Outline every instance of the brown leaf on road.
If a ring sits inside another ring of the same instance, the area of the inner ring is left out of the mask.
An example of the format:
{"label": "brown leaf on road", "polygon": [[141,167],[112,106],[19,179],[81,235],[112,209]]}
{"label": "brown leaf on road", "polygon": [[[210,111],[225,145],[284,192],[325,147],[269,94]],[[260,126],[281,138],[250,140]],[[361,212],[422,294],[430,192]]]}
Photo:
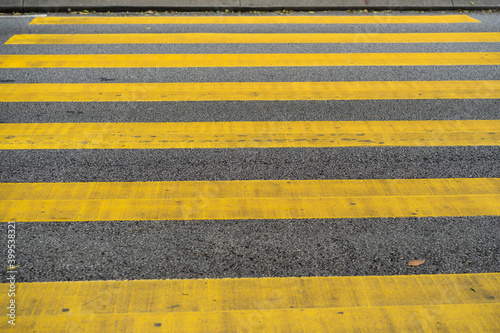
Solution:
{"label": "brown leaf on road", "polygon": [[409,262],[408,263],[409,266],[419,266],[426,262],[425,258],[424,260],[412,260]]}

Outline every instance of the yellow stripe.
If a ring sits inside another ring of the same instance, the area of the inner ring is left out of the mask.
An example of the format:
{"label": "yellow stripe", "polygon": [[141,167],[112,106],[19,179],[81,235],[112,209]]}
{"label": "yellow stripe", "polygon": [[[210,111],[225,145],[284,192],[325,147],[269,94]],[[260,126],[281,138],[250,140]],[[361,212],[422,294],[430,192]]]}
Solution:
{"label": "yellow stripe", "polygon": [[[87,332],[267,332],[337,332],[343,331],[382,332],[430,332],[443,330],[453,332],[500,332],[500,321],[498,321],[500,292],[500,274],[496,273],[471,274],[359,277],[253,278],[235,279],[107,281],[21,283],[17,285],[16,300],[16,327],[19,331],[56,332],[71,332],[81,327]],[[8,295],[9,284],[0,284],[0,293]],[[10,328],[6,318],[0,322],[1,331]]]}
{"label": "yellow stripe", "polygon": [[354,82],[235,82],[191,83],[81,83],[62,84],[57,83],[29,84],[0,84],[0,102],[94,102],[117,101],[142,102],[151,101],[234,101],[267,100],[363,100],[386,99],[492,99],[500,97],[500,81],[358,81]]}
{"label": "yellow stripe", "polygon": [[444,179],[340,180],[287,180],[221,181],[70,183],[0,183],[0,221],[100,221],[125,220],[266,219],[343,218],[453,216],[500,215],[500,178],[482,179]]}
{"label": "yellow stripe", "polygon": [[500,120],[464,120],[460,121],[353,121],[239,122],[135,123],[42,123],[0,124],[0,149],[155,149],[188,148],[252,148],[299,147],[339,147],[362,146],[471,146],[500,145]]}
{"label": "yellow stripe", "polygon": [[371,33],[367,34],[345,33],[285,33],[273,34],[245,33],[178,33],[172,34],[152,33],[120,34],[24,34],[14,35],[5,44],[134,44],[179,43],[255,43],[374,43],[442,43],[471,42],[500,42],[500,32],[485,32],[483,33]]}
{"label": "yellow stripe", "polygon": [[162,67],[251,67],[256,66],[260,67],[283,66],[425,66],[448,65],[500,65],[500,52],[481,52],[475,53],[374,53],[316,54],[116,54],[30,55],[0,55],[0,68],[139,68]]}
{"label": "yellow stripe", "polygon": [[39,17],[34,19],[30,24],[38,25],[43,24],[96,24],[100,25],[117,24],[222,24],[404,24],[437,23],[478,23],[479,21],[466,15],[423,15],[421,16],[228,16],[168,17],[163,16],[159,17]]}

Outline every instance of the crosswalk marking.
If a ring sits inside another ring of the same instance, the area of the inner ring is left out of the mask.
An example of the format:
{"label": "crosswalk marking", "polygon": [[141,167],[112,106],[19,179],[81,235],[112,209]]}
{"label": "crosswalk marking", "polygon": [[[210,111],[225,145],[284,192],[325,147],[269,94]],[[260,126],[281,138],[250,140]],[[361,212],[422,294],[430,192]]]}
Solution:
{"label": "crosswalk marking", "polygon": [[351,53],[329,54],[325,53],[315,54],[65,54],[43,55],[0,55],[0,68],[133,68],[178,67],[251,67],[292,66],[415,66],[472,65],[500,65],[500,52],[468,52],[466,53]]}
{"label": "crosswalk marking", "polygon": [[30,24],[37,25],[100,24],[98,25],[121,24],[230,24],[404,24],[457,23],[479,23],[481,22],[467,15],[438,15],[392,16],[382,16],[377,16],[202,16],[194,17],[190,16],[154,17],[47,17],[34,19]]}
{"label": "crosswalk marking", "polygon": [[128,34],[124,33],[116,34],[18,34],[11,37],[5,44],[128,44],[193,43],[197,44],[218,43],[271,43],[278,44],[283,43],[287,44],[336,43],[468,43],[491,42],[500,42],[500,33],[495,32],[473,33],[271,33],[265,34],[257,33],[140,33]]}
{"label": "crosswalk marking", "polygon": [[220,101],[323,100],[369,100],[392,99],[495,99],[500,97],[500,80],[478,81],[358,81],[336,82],[214,82],[164,83],[46,83],[24,84],[0,84],[0,102],[87,102],[124,101],[134,102],[157,101]]}
{"label": "crosswalk marking", "polygon": [[179,220],[250,219],[358,218],[393,217],[456,216],[475,216],[500,215],[500,178],[461,178],[457,179],[309,180],[201,181],[137,182],[73,183],[0,183],[0,221],[24,221],[28,222],[45,221]]}
{"label": "crosswalk marking", "polygon": [[414,146],[465,146],[500,145],[500,120],[459,120],[455,121],[331,121],[259,122],[198,122],[176,123],[32,123],[0,124],[0,149],[161,149],[184,148],[235,148],[312,147]]}
{"label": "crosswalk marking", "polygon": [[[26,331],[36,327],[38,331],[62,332],[77,327],[84,327],[87,332],[108,331],[148,332],[155,330],[166,332],[203,332],[304,331],[324,332],[331,331],[389,331],[402,332],[414,331],[423,327],[431,331],[437,331],[443,328],[450,331],[472,331],[491,332],[500,330],[500,323],[497,319],[500,308],[498,304],[500,275],[496,273],[396,276],[256,278],[230,279],[108,281],[18,283],[16,305],[19,301],[17,328]],[[9,284],[0,284],[0,292],[7,294]],[[0,322],[0,329],[6,329],[7,321]]]}
{"label": "crosswalk marking", "polygon": [[[16,283],[17,325],[20,331],[74,332],[123,331],[146,332],[159,330],[167,332],[336,331],[499,331],[499,273],[480,274],[350,277],[108,281]],[[0,183],[0,222],[224,220],[277,219],[500,216],[500,178],[449,178],[442,179],[281,180],[46,183]],[[420,121],[328,121],[161,123],[0,123],[0,149],[133,149],[416,146],[500,146],[500,120],[468,120]],[[500,81],[463,81],[275,82],[131,83],[31,83],[0,84],[0,102],[82,102],[340,100],[423,99],[500,99]],[[318,66],[429,66],[500,65],[500,52],[469,52],[465,53],[206,54],[49,54],[0,55],[0,68],[140,68]],[[283,44],[398,43],[500,43],[500,32],[448,33],[149,33],[129,34],[24,34],[12,36],[6,43],[11,45],[106,44],[220,44],[241,43]],[[410,16],[328,16],[62,17],[35,18],[30,24],[61,25],[84,24],[373,24],[468,23],[457,27],[470,27],[480,22],[466,15]],[[7,294],[10,284],[0,284],[0,292]],[[390,267],[407,266],[408,257]],[[0,331],[6,330],[8,323],[2,321]],[[59,279],[51,272],[48,279]]]}

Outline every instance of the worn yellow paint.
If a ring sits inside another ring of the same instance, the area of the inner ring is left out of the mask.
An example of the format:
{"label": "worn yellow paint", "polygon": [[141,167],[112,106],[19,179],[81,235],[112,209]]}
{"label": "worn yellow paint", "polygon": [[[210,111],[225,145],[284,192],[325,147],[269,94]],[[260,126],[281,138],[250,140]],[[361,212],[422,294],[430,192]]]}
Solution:
{"label": "worn yellow paint", "polygon": [[451,23],[477,23],[481,22],[467,15],[416,15],[414,16],[196,16],[198,17],[188,16],[123,17],[39,17],[34,19],[30,24],[37,25],[49,25],[96,24],[100,25],[119,24],[225,24],[406,24]]}
{"label": "worn yellow paint", "polygon": [[500,32],[475,32],[473,33],[353,33],[270,33],[266,34],[258,33],[168,33],[102,34],[19,34],[11,37],[5,44],[127,44],[194,43],[198,44],[215,43],[306,43],[452,43],[465,42],[469,43],[478,42],[500,42]]}
{"label": "worn yellow paint", "polygon": [[317,180],[263,180],[241,181],[184,181],[152,182],[58,183],[0,183],[0,221],[100,221],[123,220],[179,220],[234,219],[293,219],[316,218],[420,217],[427,216],[467,216],[500,215],[500,178],[459,179]]}
{"label": "worn yellow paint", "polygon": [[[500,332],[500,323],[498,319],[500,292],[500,274],[496,273],[399,276],[254,278],[232,279],[108,281],[18,283],[16,295],[16,329],[20,331],[53,332],[157,332],[338,332],[418,332],[436,331],[459,332]],[[0,284],[0,292],[7,296],[9,284]],[[9,328],[6,319],[0,322],[0,331]]]}
{"label": "worn yellow paint", "polygon": [[253,67],[290,66],[415,66],[460,65],[500,65],[500,52],[470,52],[468,53],[364,53],[318,54],[66,54],[44,55],[0,55],[0,68],[120,68],[183,67]]}
{"label": "worn yellow paint", "polygon": [[0,149],[160,149],[183,148],[253,148],[298,147],[340,147],[363,146],[471,146],[500,145],[500,120],[459,120],[457,121],[315,121],[277,122],[198,122],[176,123],[26,123],[0,124]]}
{"label": "worn yellow paint", "polygon": [[20,84],[0,84],[0,102],[91,102],[122,101],[135,102],[158,101],[239,101],[262,100],[358,100],[393,99],[491,99],[500,98],[500,81],[477,81],[364,81],[342,82],[207,82],[199,83],[195,82],[185,83],[50,83]]}

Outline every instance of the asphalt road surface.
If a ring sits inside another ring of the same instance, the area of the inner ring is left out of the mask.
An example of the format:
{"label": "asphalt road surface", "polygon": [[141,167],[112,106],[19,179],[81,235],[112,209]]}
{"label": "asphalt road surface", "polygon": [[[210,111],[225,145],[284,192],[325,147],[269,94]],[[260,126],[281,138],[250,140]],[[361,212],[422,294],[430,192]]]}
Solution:
{"label": "asphalt road surface", "polygon": [[[40,183],[39,196],[50,196],[52,183],[202,181],[274,181],[379,180],[478,179],[486,181],[500,177],[500,153],[498,133],[490,143],[441,144],[437,141],[421,146],[398,145],[318,146],[297,145],[261,147],[156,147],[111,149],[101,146],[100,127],[87,135],[97,146],[63,149],[56,146],[36,147],[36,136],[31,137],[33,148],[8,146],[4,126],[8,124],[90,123],[295,122],[371,122],[408,121],[436,121],[433,126],[440,127],[443,121],[479,121],[492,136],[499,130],[500,109],[498,81],[500,13],[496,12],[443,13],[438,11],[424,15],[466,15],[481,22],[446,23],[356,24],[109,24],[29,25],[34,17],[0,16],[0,112],[0,182],[14,187],[22,183]],[[145,214],[149,203],[143,203],[136,219],[115,219],[103,213],[95,218],[62,218],[45,219],[33,208],[25,222],[18,216],[16,226],[17,282],[163,279],[450,274],[500,272],[500,220],[496,209],[469,214],[465,211],[441,212],[439,207],[424,215],[373,213],[378,207],[366,207],[362,218],[339,214],[340,218],[307,216],[283,217],[272,211],[256,217],[251,208],[237,219],[223,213],[227,206],[211,207],[212,217],[169,218],[168,213],[150,219]],[[482,64],[414,64],[393,66],[389,61],[380,65],[322,66],[242,66],[182,67],[100,68],[99,63],[72,69],[73,57],[66,66],[53,62],[44,67],[34,59],[31,65],[8,65],[3,55],[164,54],[327,54],[395,53],[483,53],[488,60]],[[122,43],[82,44],[80,34],[175,34],[180,33],[255,34],[325,34],[329,33],[374,34],[497,33],[490,42],[464,41],[423,42],[279,43],[195,43]],[[414,88],[388,87],[384,97],[362,98],[371,91],[356,90],[354,98],[329,98],[314,90],[311,98],[295,99],[295,95],[309,91],[308,82],[343,82],[347,81],[439,81],[458,95],[444,98],[432,90],[426,98],[390,97],[407,88],[409,97]],[[224,97],[177,100],[149,99],[148,88],[137,83],[186,83],[185,89],[195,91],[191,83],[237,82],[254,82],[255,95],[238,99],[231,91],[218,92]],[[45,44],[42,37],[30,44],[12,42],[13,35],[72,34],[72,44]],[[260,99],[259,82],[296,82],[289,92],[272,86],[283,99]],[[123,96],[116,94],[103,101],[96,97],[103,86],[128,82],[126,88],[132,91],[132,100],[120,100]],[[4,222],[17,219],[7,193],[3,193],[0,216]],[[209,209],[212,193],[195,194],[191,209]],[[89,84],[56,100],[73,82]],[[453,88],[456,81],[469,81],[473,92]],[[0,229],[2,244],[7,244],[7,224],[2,222]],[[498,203],[498,182],[488,185],[495,194],[490,202]],[[185,13],[176,17],[201,17],[214,15],[209,13]],[[51,95],[47,87],[22,84],[60,84]],[[414,259],[426,259],[423,265],[412,267],[407,263]],[[447,205],[447,197],[439,197],[435,206]],[[32,204],[28,199],[19,210],[29,211]],[[303,15],[351,15],[328,12]],[[7,246],[1,246],[0,253],[7,258]],[[377,15],[392,16],[402,13],[384,12]],[[409,12],[401,14],[419,16],[425,14]],[[84,15],[60,15],[66,19]],[[133,211],[136,206],[125,207],[117,208]],[[141,89],[142,95],[134,95],[134,89]]]}

